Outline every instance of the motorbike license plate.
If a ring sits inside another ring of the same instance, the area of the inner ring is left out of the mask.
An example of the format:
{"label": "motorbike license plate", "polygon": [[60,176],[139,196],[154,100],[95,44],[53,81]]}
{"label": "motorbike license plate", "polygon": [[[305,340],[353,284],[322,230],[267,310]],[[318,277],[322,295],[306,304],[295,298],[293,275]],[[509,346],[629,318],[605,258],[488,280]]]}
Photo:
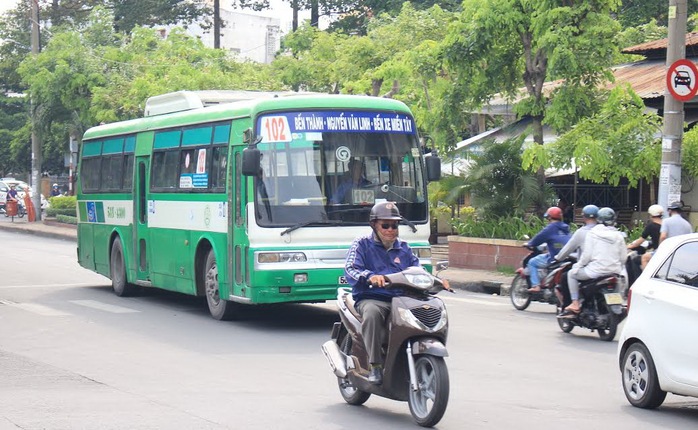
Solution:
{"label": "motorbike license plate", "polygon": [[604,295],[606,303],[610,305],[619,305],[623,304],[623,300],[621,294],[619,293],[606,293]]}

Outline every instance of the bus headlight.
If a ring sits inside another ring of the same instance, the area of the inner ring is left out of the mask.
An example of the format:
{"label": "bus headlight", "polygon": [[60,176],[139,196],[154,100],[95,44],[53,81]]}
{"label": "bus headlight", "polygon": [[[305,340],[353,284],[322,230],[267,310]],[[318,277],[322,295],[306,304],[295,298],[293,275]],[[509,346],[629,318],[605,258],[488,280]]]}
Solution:
{"label": "bus headlight", "polygon": [[264,252],[258,254],[257,259],[258,263],[276,263],[299,262],[304,262],[308,260],[305,254],[301,252]]}

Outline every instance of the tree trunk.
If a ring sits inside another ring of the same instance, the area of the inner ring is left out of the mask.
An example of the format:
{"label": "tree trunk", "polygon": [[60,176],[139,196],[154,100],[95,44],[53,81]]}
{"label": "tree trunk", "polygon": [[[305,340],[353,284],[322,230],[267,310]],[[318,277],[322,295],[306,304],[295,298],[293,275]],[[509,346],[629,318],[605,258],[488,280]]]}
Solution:
{"label": "tree trunk", "polygon": [[220,10],[220,0],[214,0],[213,4],[214,20],[214,48],[219,50],[220,46],[221,27]]}
{"label": "tree trunk", "polygon": [[311,10],[310,25],[316,28],[320,27],[319,26],[319,9],[318,0],[311,0],[310,4],[311,6]]}
{"label": "tree trunk", "polygon": [[394,80],[391,89],[387,93],[382,96],[385,98],[392,98],[399,90],[399,82],[398,80]]}
{"label": "tree trunk", "polygon": [[370,95],[376,97],[380,94],[380,90],[384,81],[381,79],[373,79],[372,82],[372,91]]}
{"label": "tree trunk", "polygon": [[299,5],[298,0],[292,0],[293,19],[292,20],[292,30],[295,31],[298,29],[298,21]]}

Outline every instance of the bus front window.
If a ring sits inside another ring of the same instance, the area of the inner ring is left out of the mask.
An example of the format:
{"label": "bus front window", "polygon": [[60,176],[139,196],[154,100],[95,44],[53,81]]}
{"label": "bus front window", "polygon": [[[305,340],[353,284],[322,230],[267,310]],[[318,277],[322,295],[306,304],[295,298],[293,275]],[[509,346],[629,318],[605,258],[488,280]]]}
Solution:
{"label": "bus front window", "polygon": [[419,223],[427,221],[427,209],[423,162],[416,134],[372,130],[371,132],[293,132],[283,141],[266,141],[279,139],[264,139],[258,146],[262,154],[261,171],[255,182],[255,210],[257,222],[260,226],[277,227],[292,225],[299,222],[340,220],[350,224],[365,225],[370,209],[376,202],[385,200],[397,202],[403,216],[413,222]]}

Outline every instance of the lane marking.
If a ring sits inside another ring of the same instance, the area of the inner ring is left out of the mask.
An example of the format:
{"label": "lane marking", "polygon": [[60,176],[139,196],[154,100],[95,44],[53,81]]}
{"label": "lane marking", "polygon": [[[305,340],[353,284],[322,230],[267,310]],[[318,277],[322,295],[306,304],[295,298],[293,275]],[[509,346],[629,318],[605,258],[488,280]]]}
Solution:
{"label": "lane marking", "polygon": [[38,304],[32,303],[17,303],[11,305],[11,306],[20,308],[27,311],[44,316],[68,316],[72,314],[65,312],[46,306]]}
{"label": "lane marking", "polygon": [[125,313],[139,313],[140,311],[133,309],[105,303],[93,300],[73,300],[69,302],[79,305],[87,307],[108,312],[120,314]]}
{"label": "lane marking", "polygon": [[4,286],[0,285],[0,289],[16,289],[39,288],[67,288],[90,287],[111,287],[111,285],[101,285],[97,283],[82,283],[80,284],[53,284],[31,285],[16,285]]}

